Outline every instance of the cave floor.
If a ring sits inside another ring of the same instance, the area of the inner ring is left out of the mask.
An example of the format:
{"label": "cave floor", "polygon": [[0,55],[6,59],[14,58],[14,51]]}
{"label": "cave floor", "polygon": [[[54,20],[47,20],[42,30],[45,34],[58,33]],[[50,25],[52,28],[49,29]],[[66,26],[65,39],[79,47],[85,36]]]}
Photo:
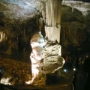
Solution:
{"label": "cave floor", "polygon": [[8,90],[10,89],[11,90],[55,90],[53,89],[60,90],[73,90],[73,87],[72,82],[73,78],[71,77],[73,77],[73,73],[71,72],[67,73],[63,72],[63,69],[61,70],[60,75],[60,82],[57,84],[53,84],[41,86],[35,85],[25,85],[25,81],[31,78],[30,72],[31,74],[30,68],[30,64],[25,62],[15,60],[3,57],[0,57],[0,67],[1,65],[4,70],[4,74],[2,78],[6,78],[11,77],[13,78],[9,81],[12,83],[14,83],[14,85],[9,85],[11,86],[5,85],[3,86],[6,88],[8,88]]}

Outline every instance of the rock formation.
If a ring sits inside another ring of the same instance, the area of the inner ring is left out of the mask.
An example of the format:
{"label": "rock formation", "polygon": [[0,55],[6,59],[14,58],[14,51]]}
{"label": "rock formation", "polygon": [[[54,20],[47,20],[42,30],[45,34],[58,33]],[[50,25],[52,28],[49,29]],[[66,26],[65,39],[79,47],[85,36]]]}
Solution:
{"label": "rock formation", "polygon": [[31,39],[30,44],[31,44],[32,50],[30,57],[31,61],[31,69],[32,75],[32,79],[26,82],[26,84],[32,84],[45,85],[45,76],[41,71],[40,73],[42,61],[43,50],[44,44],[44,39],[42,35],[41,36],[41,32],[37,32],[39,33],[34,34]]}
{"label": "rock formation", "polygon": [[[59,45],[60,39],[60,30],[61,26],[60,21],[61,16],[60,18],[61,12],[61,0],[47,0],[46,5],[46,21],[45,25],[46,24],[45,28],[46,36],[46,41],[43,40],[42,36],[39,35],[41,34],[36,34],[32,37],[31,42],[32,51],[31,54],[30,59],[31,57],[32,71],[32,80],[26,83],[30,83],[28,84],[35,82],[34,80],[38,77],[40,77],[41,78],[41,76],[38,74],[49,74],[53,73],[61,68],[62,68],[63,64],[65,63],[63,58],[61,56],[61,46]],[[43,25],[43,20],[45,19],[40,19],[40,23],[39,26],[40,24],[39,28],[41,32]],[[43,77],[42,78],[44,78],[45,81],[45,77]],[[45,44],[45,45],[43,44],[44,42]]]}
{"label": "rock formation", "polygon": [[48,74],[49,73],[53,73],[62,67],[64,63],[64,60],[61,56],[61,46],[59,45],[60,41],[60,37],[61,23],[61,0],[47,0],[46,5],[46,24],[45,28],[46,36],[46,43],[43,56],[44,61],[43,62],[43,72]]}
{"label": "rock formation", "polygon": [[42,72],[45,74],[49,74],[53,73],[59,69],[62,68],[63,64],[65,63],[63,58],[61,56],[61,47],[58,43],[57,41],[51,42],[53,41],[48,41],[47,39],[46,43],[47,42],[44,49],[43,55],[43,59]]}

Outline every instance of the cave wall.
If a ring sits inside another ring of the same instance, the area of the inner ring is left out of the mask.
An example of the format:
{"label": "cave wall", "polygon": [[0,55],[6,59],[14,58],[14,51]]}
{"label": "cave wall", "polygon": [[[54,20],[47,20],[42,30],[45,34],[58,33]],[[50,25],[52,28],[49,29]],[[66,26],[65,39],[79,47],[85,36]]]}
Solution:
{"label": "cave wall", "polygon": [[[39,28],[39,21],[40,13],[36,10],[34,9],[36,8],[27,8],[14,4],[4,3],[0,2],[0,32],[5,33],[4,37],[5,36],[6,39],[1,42],[0,43],[0,51],[1,55],[2,53],[10,55],[18,55],[19,53],[23,53],[28,52],[29,54],[31,50],[29,40],[30,42],[30,39],[34,33],[38,32]],[[0,35],[4,35],[3,34],[0,33]]]}
{"label": "cave wall", "polygon": [[[0,31],[3,31],[5,34],[6,42],[4,39],[4,41],[0,43],[0,51],[1,53],[12,54],[11,48],[14,47],[13,51],[14,50],[24,52],[26,49],[26,51],[30,50],[30,45],[29,43],[30,39],[34,33],[38,32],[43,26],[42,24],[40,28],[39,25],[39,23],[42,22],[42,18],[39,17],[43,16],[44,18],[43,17],[44,22],[43,22],[45,25],[45,2],[42,1],[41,5],[40,3],[37,2],[39,1],[39,0],[35,3],[31,0],[30,2],[32,2],[32,6],[34,3],[36,7],[32,7],[32,8],[26,4],[27,6],[27,7],[22,4],[22,6],[19,5],[20,3],[17,4],[4,2],[0,2]],[[89,28],[90,22],[89,24],[90,20],[89,15],[90,15],[90,11],[87,12],[89,13],[85,16],[83,16],[81,12],[75,9],[74,8],[74,12],[72,12],[72,8],[68,7],[64,5],[62,6],[61,25],[61,30],[60,43],[62,46],[62,50],[64,54],[71,51],[68,50],[69,45],[70,46],[71,44],[71,46],[76,48],[80,47],[82,49],[90,51],[88,50],[89,46],[90,38],[89,39],[90,31],[90,26]],[[18,48],[19,47],[17,46],[22,47],[20,51]],[[46,21],[46,22],[50,23],[51,21],[50,22]],[[44,34],[45,37],[45,32],[43,32]],[[40,14],[41,11],[42,13],[42,16],[41,13]],[[37,3],[39,4],[37,6]],[[49,15],[48,19],[50,17]],[[48,25],[49,26],[52,24]],[[43,30],[45,29],[44,27]],[[40,20],[41,18],[41,22]],[[18,45],[18,41],[19,43]],[[25,49],[24,47],[25,45]],[[28,0],[27,1],[28,3]],[[27,8],[28,7],[30,8]]]}
{"label": "cave wall", "polygon": [[89,51],[89,49],[88,51],[89,47],[90,39],[89,40],[90,31],[89,33],[90,29],[89,24],[90,17],[89,19],[90,11],[87,12],[89,13],[85,16],[81,13],[83,12],[81,12],[76,9],[75,8],[73,12],[72,13],[72,8],[71,8],[67,6],[63,5],[62,8],[62,17],[61,21],[62,25],[60,26],[62,26],[61,33],[61,44],[63,49],[62,50],[66,49],[65,50],[64,52],[63,50],[63,54],[67,54],[69,53],[74,54],[79,52],[77,51],[80,51],[84,53],[90,52]]}

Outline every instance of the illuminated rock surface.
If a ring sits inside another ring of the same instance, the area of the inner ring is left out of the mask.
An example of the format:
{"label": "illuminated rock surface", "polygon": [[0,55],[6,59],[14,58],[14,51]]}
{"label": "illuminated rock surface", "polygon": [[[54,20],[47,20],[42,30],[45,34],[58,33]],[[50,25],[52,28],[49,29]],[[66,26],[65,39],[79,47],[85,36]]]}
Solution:
{"label": "illuminated rock surface", "polygon": [[30,43],[32,48],[32,51],[30,55],[31,63],[31,67],[32,79],[31,80],[26,82],[28,84],[32,84],[41,85],[45,85],[45,80],[46,82],[45,75],[40,72],[41,67],[40,66],[40,65],[42,62],[43,49],[44,45],[44,39],[42,35],[41,36],[41,32],[37,32],[39,33],[34,34],[31,39]]}
{"label": "illuminated rock surface", "polygon": [[43,59],[42,72],[46,74],[54,73],[56,71],[61,68],[62,68],[63,64],[65,63],[63,58],[61,56],[61,46],[57,43],[59,42],[46,41],[47,42],[45,46],[43,55]]}

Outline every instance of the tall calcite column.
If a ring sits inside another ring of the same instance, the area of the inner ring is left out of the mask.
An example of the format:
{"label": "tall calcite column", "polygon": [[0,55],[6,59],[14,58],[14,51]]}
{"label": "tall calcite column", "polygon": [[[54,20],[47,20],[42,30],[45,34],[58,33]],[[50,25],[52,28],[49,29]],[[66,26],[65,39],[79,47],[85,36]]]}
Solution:
{"label": "tall calcite column", "polygon": [[43,56],[43,62],[42,71],[44,74],[48,74],[56,72],[58,70],[63,67],[63,65],[65,62],[63,58],[62,56],[61,58],[61,50],[60,41],[60,37],[61,23],[60,24],[61,20],[61,0],[47,0],[46,5],[46,24],[45,28],[46,36],[45,46]]}
{"label": "tall calcite column", "polygon": [[61,23],[61,0],[47,0],[46,5],[46,26],[45,27],[46,37],[48,37],[48,39],[53,41],[58,40],[56,41],[60,42],[60,37]]}

